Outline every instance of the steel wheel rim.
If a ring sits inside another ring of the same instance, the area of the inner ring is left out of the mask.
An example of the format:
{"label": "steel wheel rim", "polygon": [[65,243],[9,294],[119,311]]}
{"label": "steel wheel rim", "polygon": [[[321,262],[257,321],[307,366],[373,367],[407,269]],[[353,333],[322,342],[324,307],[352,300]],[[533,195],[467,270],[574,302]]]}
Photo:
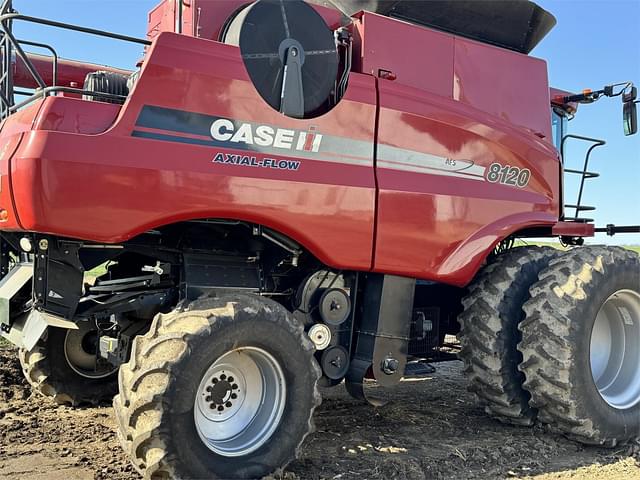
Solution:
{"label": "steel wheel rim", "polygon": [[94,350],[87,348],[87,343],[93,343],[89,337],[97,333],[97,329],[92,327],[88,322],[80,322],[77,329],[72,329],[68,330],[65,336],[64,347],[64,353],[68,366],[76,373],[84,378],[93,379],[99,379],[108,377],[117,371],[118,367],[107,364],[106,362],[98,363],[97,350],[97,344],[93,345]]}
{"label": "steel wheel rim", "polygon": [[597,315],[592,330],[590,344],[590,365],[593,380],[598,391],[603,400],[612,407],[621,410],[626,410],[640,403],[640,293],[626,289],[617,291],[604,302]]}
{"label": "steel wheel rim", "polygon": [[226,457],[238,457],[254,452],[266,443],[279,425],[284,411],[286,396],[286,385],[283,371],[278,361],[265,350],[255,347],[241,347],[224,354],[212,364],[202,378],[197,391],[194,408],[195,426],[202,441],[213,452]]}

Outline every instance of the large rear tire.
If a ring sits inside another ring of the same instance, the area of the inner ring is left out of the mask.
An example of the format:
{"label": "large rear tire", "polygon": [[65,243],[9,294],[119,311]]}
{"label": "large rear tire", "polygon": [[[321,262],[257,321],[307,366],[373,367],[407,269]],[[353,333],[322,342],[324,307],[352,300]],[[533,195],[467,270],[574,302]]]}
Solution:
{"label": "large rear tire", "polygon": [[317,385],[321,372],[314,356],[314,348],[299,322],[280,305],[270,300],[247,294],[229,295],[193,302],[187,309],[156,316],[149,333],[134,340],[130,362],[121,367],[119,378],[120,393],[114,400],[114,407],[119,426],[119,439],[136,467],[147,478],[260,478],[284,467],[295,458],[304,439],[313,429],[312,414],[321,401]]}
{"label": "large rear tire", "polygon": [[548,268],[541,273],[540,280],[531,290],[531,299],[523,306],[528,316],[521,324],[523,362],[519,368],[527,377],[524,386],[531,394],[531,405],[539,410],[539,419],[555,430],[583,443],[602,445],[611,447],[640,438],[640,258],[637,254],[618,247],[594,247],[577,248],[564,254],[551,262]]}
{"label": "large rear tire", "polygon": [[469,390],[476,394],[480,403],[488,414],[505,423],[528,426],[534,423],[537,411],[529,406],[530,394],[521,387],[525,376],[517,369],[522,357],[516,346],[521,339],[518,325],[526,316],[522,307],[529,298],[529,289],[538,279],[538,274],[559,252],[551,247],[526,246],[513,249],[499,255],[481,271],[470,286],[468,295],[463,299],[464,311],[459,317],[461,328],[458,337],[462,346],[460,356],[465,364],[465,373],[469,382]]}
{"label": "large rear tire", "polygon": [[93,328],[89,322],[79,322],[79,330],[68,330],[49,327],[45,335],[31,351],[20,349],[19,358],[25,377],[34,391],[59,403],[74,406],[85,404],[95,405],[112,400],[117,391],[117,368],[97,361],[97,329]]}

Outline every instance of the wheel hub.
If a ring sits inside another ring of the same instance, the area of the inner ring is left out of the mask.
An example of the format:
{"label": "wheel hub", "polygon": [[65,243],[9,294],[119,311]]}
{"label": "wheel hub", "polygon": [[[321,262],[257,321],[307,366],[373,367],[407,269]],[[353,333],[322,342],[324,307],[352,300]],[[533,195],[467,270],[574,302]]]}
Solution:
{"label": "wheel hub", "polygon": [[256,450],[266,442],[278,426],[284,409],[286,394],[284,375],[279,364],[272,355],[261,349],[253,347],[243,347],[225,354],[212,364],[201,380],[195,402],[194,417],[196,428],[203,443],[215,453],[229,457],[243,456]]}
{"label": "wheel hub", "polygon": [[212,402],[211,404],[212,408],[217,406],[230,408],[232,406],[231,401],[237,398],[237,394],[231,392],[238,389],[238,385],[234,383],[233,384],[229,383],[234,381],[233,377],[229,377],[229,381],[223,380],[217,382],[213,381],[214,385],[211,390],[210,398]]}
{"label": "wheel hub", "polygon": [[597,314],[592,331],[590,345],[590,362],[592,377],[600,395],[611,407],[622,410],[630,408],[640,402],[640,339],[640,294],[631,290],[620,290],[609,297],[604,303]]}

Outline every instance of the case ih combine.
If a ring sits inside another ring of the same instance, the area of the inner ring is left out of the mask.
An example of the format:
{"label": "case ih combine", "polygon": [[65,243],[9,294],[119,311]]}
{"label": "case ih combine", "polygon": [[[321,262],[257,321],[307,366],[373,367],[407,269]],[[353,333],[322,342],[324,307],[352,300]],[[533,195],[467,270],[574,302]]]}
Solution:
{"label": "case ih combine", "polygon": [[[575,95],[549,88],[545,62],[527,55],[554,25],[554,17],[531,2],[351,1],[305,3],[300,0],[164,1],[149,14],[148,39],[142,40],[21,15],[5,0],[0,13],[2,66],[0,146],[1,334],[18,346],[25,375],[36,391],[70,405],[113,399],[121,443],[144,478],[255,478],[288,465],[312,429],[312,413],[320,401],[318,386],[345,383],[351,395],[379,405],[364,386],[368,378],[387,388],[424,369],[424,363],[452,359],[444,336],[458,335],[471,386],[489,414],[505,422],[526,425],[539,421],[583,443],[613,446],[640,438],[640,259],[622,248],[579,246],[596,232],[638,231],[638,227],[595,227],[581,198],[585,181],[596,176],[585,161],[583,170],[564,169],[563,146],[570,138],[592,143],[589,152],[604,142],[566,133],[578,105],[606,96],[622,96],[626,134],[636,132],[635,89],[629,82]],[[51,46],[16,39],[11,27],[22,20],[145,45],[138,69],[124,71],[60,59]],[[514,247],[514,238],[553,237],[576,247],[562,253],[545,247]],[[572,205],[563,196],[563,174],[578,174],[581,195]],[[85,273],[102,265],[104,273],[92,281]],[[24,52],[35,47],[49,50],[49,56]]]}

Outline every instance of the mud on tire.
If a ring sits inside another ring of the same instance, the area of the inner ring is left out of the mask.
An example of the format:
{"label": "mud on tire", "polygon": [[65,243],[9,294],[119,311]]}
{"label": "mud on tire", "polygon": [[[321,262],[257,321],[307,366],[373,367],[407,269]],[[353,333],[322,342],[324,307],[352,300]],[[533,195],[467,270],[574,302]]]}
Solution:
{"label": "mud on tire", "polygon": [[[246,294],[236,294],[196,301],[184,309],[156,317],[149,332],[134,341],[130,361],[121,367],[119,378],[120,392],[113,401],[119,428],[119,439],[136,467],[147,478],[259,478],[285,466],[294,459],[305,437],[313,430],[312,417],[314,409],[320,404],[320,395],[316,385],[322,373],[314,358],[314,348],[300,324],[280,305],[270,300]],[[222,453],[206,444],[194,419],[200,410],[200,389],[211,371],[228,352],[242,350],[261,349],[277,360],[284,374],[286,393],[282,415],[276,428],[267,440],[248,453],[234,456]]]}
{"label": "mud on tire", "polygon": [[91,378],[81,375],[71,367],[65,353],[68,330],[50,327],[45,335],[30,352],[22,348],[19,352],[19,357],[23,372],[26,379],[34,391],[44,396],[52,398],[56,403],[74,406],[85,404],[95,405],[112,400],[117,391],[117,375],[115,371],[108,375]]}
{"label": "mud on tire", "polygon": [[[527,376],[523,387],[531,393],[531,405],[539,410],[539,419],[554,430],[580,442],[612,447],[618,444],[638,439],[640,434],[640,257],[635,253],[616,247],[594,247],[577,248],[558,257],[540,274],[540,281],[531,288],[531,298],[524,306],[528,318],[520,324],[522,339],[519,347],[524,359],[519,369]],[[625,348],[615,347],[615,338],[624,339]],[[620,356],[623,352],[631,357]],[[600,344],[599,338],[606,340]]]}
{"label": "mud on tire", "polygon": [[533,425],[537,412],[528,405],[530,394],[521,387],[525,376],[517,369],[522,357],[516,348],[521,336],[517,326],[524,318],[523,304],[529,299],[529,289],[538,279],[538,273],[559,253],[554,248],[532,246],[515,248],[499,255],[481,271],[469,288],[469,293],[463,300],[465,309],[459,317],[461,328],[458,337],[462,346],[460,356],[465,364],[465,373],[469,382],[469,390],[475,393],[487,413],[502,422],[520,425]]}

